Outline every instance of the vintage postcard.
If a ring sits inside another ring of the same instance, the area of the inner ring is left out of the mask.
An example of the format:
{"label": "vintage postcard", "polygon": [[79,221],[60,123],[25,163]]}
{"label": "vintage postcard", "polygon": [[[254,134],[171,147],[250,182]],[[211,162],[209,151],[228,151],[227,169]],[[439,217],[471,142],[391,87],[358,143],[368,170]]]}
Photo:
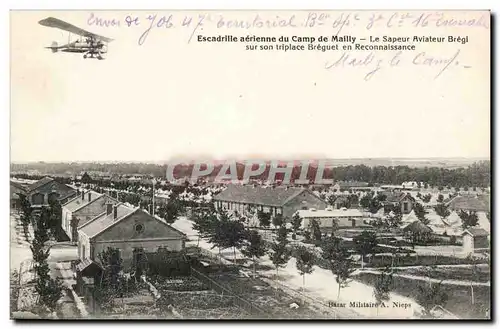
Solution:
{"label": "vintage postcard", "polygon": [[396,319],[491,319],[491,170],[490,161],[491,13],[487,11],[266,11],[166,11],[10,11],[11,62],[10,283],[11,319],[284,319],[373,320]]}

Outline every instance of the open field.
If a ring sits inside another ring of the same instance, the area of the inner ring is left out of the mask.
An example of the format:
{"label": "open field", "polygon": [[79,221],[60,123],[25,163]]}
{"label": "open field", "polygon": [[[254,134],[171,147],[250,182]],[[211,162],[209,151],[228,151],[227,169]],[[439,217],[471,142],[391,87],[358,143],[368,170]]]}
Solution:
{"label": "open field", "polygon": [[[267,283],[261,280],[233,273],[211,273],[209,277],[220,282],[224,282],[224,285],[243,298],[247,300],[257,307],[265,312],[267,316],[273,319],[310,319],[325,318],[325,315],[311,309],[305,305],[301,305],[302,303],[297,299],[292,297],[280,289],[276,289],[272,287]],[[294,303],[297,304],[298,308],[291,308],[290,305]]]}
{"label": "open field", "polygon": [[[467,286],[460,286],[443,283],[442,286],[443,291],[447,294],[448,300],[444,303],[443,307],[461,318],[468,319],[483,319],[487,318],[486,312],[490,310],[490,299],[491,289],[487,286],[482,286],[474,287],[474,304],[472,304],[471,293],[471,288]],[[410,278],[398,277],[393,277],[393,291],[401,295],[414,299],[418,297],[418,287],[428,285],[425,281],[414,280]],[[370,285],[374,285],[378,276],[376,273],[360,273],[353,278]]]}
{"label": "open field", "polygon": [[[431,277],[439,279],[448,280],[459,280],[466,281],[481,282],[486,283],[491,281],[491,275],[489,269],[485,267],[478,267],[476,273],[473,272],[472,267],[440,267],[442,268],[437,268],[432,271]],[[407,268],[405,269],[398,269],[394,271],[398,274],[411,275],[422,276],[426,276],[429,274],[425,268]]]}

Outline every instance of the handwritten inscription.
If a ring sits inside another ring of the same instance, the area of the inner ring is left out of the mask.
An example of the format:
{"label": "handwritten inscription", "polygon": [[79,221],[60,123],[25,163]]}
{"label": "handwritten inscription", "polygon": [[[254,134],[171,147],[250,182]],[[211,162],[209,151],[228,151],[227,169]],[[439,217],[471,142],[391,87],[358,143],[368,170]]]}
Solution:
{"label": "handwritten inscription", "polygon": [[322,12],[293,13],[286,16],[267,15],[258,13],[244,19],[230,17],[209,12],[195,15],[185,15],[150,13],[143,16],[125,15],[125,17],[99,17],[92,12],[87,22],[90,25],[97,25],[103,27],[120,27],[120,22],[124,22],[123,26],[130,28],[140,28],[145,29],[138,41],[140,45],[144,44],[149,34],[153,29],[180,28],[191,29],[189,36],[189,42],[195,32],[200,30],[204,25],[214,27],[218,29],[234,29],[243,30],[256,29],[325,28],[329,33],[338,34],[351,27],[361,27],[367,30],[371,30],[375,28],[389,28],[393,29],[409,27],[416,28],[442,28],[446,27],[479,28],[490,29],[490,17],[482,13],[464,15],[459,13],[449,12],[422,13],[418,12],[402,12],[381,13],[359,12],[326,13]]}
{"label": "handwritten inscription", "polygon": [[385,68],[392,68],[402,66],[401,63],[409,64],[422,67],[432,68],[435,70],[434,79],[438,78],[448,70],[455,68],[461,68],[468,69],[472,66],[462,64],[459,57],[461,51],[460,49],[450,55],[435,55],[425,52],[421,52],[416,54],[412,53],[405,53],[401,51],[387,57],[383,57],[375,52],[366,53],[356,52],[358,53],[348,52],[344,52],[338,57],[331,61],[325,63],[325,69],[354,68],[363,68],[366,70],[364,74],[364,80],[369,81],[379,72]]}
{"label": "handwritten inscription", "polygon": [[[396,68],[404,65],[417,66],[433,72],[434,78],[438,78],[450,70],[472,68],[461,60],[461,49],[447,49],[445,55],[434,49],[432,53],[415,47],[424,43],[447,43],[461,45],[469,44],[469,37],[465,31],[472,29],[490,29],[490,17],[487,13],[443,12],[384,12],[376,13],[368,12],[297,12],[288,14],[254,13],[245,16],[210,12],[191,14],[165,13],[144,13],[139,16],[130,14],[123,17],[101,17],[92,12],[86,23],[99,27],[135,29],[141,31],[137,42],[140,46],[144,45],[152,33],[163,33],[175,29],[185,30],[188,44],[194,39],[199,42],[223,42],[230,37],[240,42],[229,33],[239,34],[238,31],[245,31],[248,41],[242,41],[245,51],[309,51],[332,52],[332,60],[325,62],[325,70],[339,70],[343,68],[357,68],[364,71],[364,80],[368,81],[387,68]],[[288,36],[281,35],[277,43],[275,40],[270,44],[247,31],[266,29],[281,31],[298,29],[302,35],[292,35],[289,42]],[[451,30],[433,35],[436,29],[453,28],[454,35],[449,35]],[[400,35],[412,29],[416,29],[413,35]],[[375,35],[381,28],[388,35]],[[356,28],[356,36],[348,33],[352,28]],[[312,34],[307,31],[322,32],[322,36]],[[206,30],[210,31],[210,36],[203,35]],[[406,28],[401,34],[396,30]],[[367,31],[366,35],[358,35],[363,31]],[[390,35],[390,30],[395,30],[394,35]]]}
{"label": "handwritten inscription", "polygon": [[89,25],[93,25],[101,27],[120,27],[120,24],[121,20],[113,18],[109,19],[105,19],[97,16],[93,13],[92,12],[89,18],[88,17],[87,24]]}

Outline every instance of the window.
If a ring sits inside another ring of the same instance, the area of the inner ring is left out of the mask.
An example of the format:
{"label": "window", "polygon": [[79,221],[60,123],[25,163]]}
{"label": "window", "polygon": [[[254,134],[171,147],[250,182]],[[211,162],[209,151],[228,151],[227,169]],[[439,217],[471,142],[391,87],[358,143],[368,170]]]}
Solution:
{"label": "window", "polygon": [[408,210],[408,202],[404,202],[403,205],[404,212],[407,212]]}
{"label": "window", "polygon": [[276,208],[276,214],[282,214],[282,212],[281,208]]}
{"label": "window", "polygon": [[144,230],[144,225],[142,224],[136,224],[135,227],[135,232],[138,233],[142,233]]}

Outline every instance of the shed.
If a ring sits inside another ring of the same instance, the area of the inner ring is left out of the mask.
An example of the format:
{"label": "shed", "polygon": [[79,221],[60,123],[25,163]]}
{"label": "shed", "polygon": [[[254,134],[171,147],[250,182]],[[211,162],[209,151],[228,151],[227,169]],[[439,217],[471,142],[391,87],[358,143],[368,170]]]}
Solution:
{"label": "shed", "polygon": [[465,254],[471,254],[482,251],[489,248],[489,243],[488,239],[489,233],[485,230],[481,228],[469,228],[462,233],[463,241],[463,246]]}

